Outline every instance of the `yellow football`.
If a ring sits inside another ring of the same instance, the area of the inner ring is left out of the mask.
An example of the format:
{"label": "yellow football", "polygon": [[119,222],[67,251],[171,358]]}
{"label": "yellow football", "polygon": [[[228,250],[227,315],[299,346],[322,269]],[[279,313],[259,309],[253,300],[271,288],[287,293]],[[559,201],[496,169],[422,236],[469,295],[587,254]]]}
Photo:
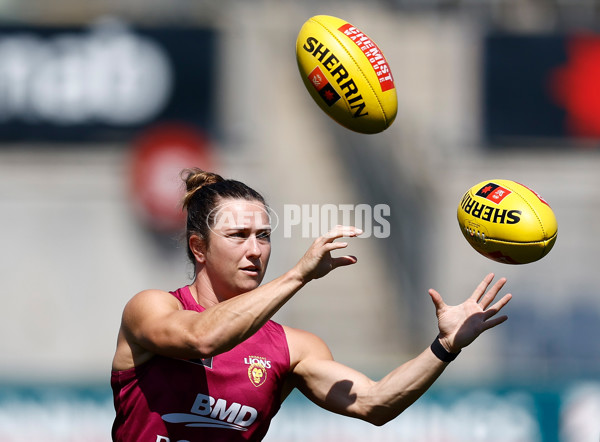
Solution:
{"label": "yellow football", "polygon": [[321,109],[336,121],[347,128],[360,133],[370,134],[379,133],[391,125],[397,115],[397,95],[391,70],[381,50],[367,35],[343,19],[319,14],[306,21],[299,32],[296,44],[296,54],[298,66],[302,79],[311,96]]}
{"label": "yellow football", "polygon": [[462,233],[472,247],[487,258],[506,264],[525,264],[539,260],[550,252],[557,238],[557,222],[553,211],[547,202],[535,192],[527,187],[511,180],[495,179],[476,184],[465,193],[458,206],[457,217]]}

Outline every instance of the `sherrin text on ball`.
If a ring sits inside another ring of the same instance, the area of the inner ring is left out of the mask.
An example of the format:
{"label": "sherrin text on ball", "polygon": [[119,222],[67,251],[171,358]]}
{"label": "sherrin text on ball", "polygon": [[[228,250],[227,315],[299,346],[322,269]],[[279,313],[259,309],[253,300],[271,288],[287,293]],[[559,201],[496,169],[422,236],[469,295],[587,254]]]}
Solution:
{"label": "sherrin text on ball", "polygon": [[303,81],[311,96],[323,111],[340,124],[356,132],[368,134],[380,133],[391,125],[397,115],[397,97],[394,81],[390,67],[381,50],[367,35],[345,20],[330,16],[321,15],[313,17],[306,21],[299,32],[296,44],[296,52],[298,67]]}
{"label": "sherrin text on ball", "polygon": [[495,261],[508,264],[524,264],[536,261],[548,254],[554,245],[557,237],[557,222],[553,211],[547,202],[538,194],[529,188],[514,181],[502,179],[493,179],[477,183],[465,193],[458,206],[457,217],[462,233],[471,246],[481,254]]}

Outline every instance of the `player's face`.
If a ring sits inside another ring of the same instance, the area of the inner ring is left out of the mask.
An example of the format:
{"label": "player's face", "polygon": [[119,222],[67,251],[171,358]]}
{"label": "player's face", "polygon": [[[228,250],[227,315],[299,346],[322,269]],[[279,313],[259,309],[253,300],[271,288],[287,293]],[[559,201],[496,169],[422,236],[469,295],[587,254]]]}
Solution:
{"label": "player's face", "polygon": [[258,201],[249,201],[241,199],[223,199],[214,212],[215,216],[211,229],[209,243],[206,253],[206,261],[205,268],[215,291],[219,295],[226,298],[243,293],[258,287],[264,277],[271,250],[270,236],[271,230],[269,215],[264,205]]}

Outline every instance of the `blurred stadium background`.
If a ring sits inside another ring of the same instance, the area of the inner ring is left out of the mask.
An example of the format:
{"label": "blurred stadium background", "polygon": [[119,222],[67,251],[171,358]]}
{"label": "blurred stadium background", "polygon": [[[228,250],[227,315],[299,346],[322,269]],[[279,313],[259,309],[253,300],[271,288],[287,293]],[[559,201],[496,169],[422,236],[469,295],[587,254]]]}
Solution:
{"label": "blurred stadium background", "polygon": [[[109,0],[1,0],[0,5],[0,179],[2,315],[0,333],[0,441],[109,441],[113,412],[108,376],[123,305],[142,288],[174,289],[188,283],[191,270],[179,238],[178,171],[192,163],[244,181],[264,193],[277,214],[290,204],[389,204],[390,238],[362,238],[350,244],[360,263],[307,286],[277,315],[276,320],[315,332],[327,341],[337,359],[378,378],[421,351],[436,335],[435,315],[426,290],[434,286],[452,303],[462,300],[489,270],[509,278],[508,290],[515,296],[508,308],[509,321],[465,350],[430,391],[398,419],[381,428],[329,414],[296,395],[287,400],[273,425],[267,441],[319,440],[558,442],[598,441],[600,432],[600,299],[597,279],[600,202],[600,3],[593,0],[479,0],[295,1]],[[294,43],[303,21],[316,14],[338,15],[362,29],[382,48],[393,71],[399,98],[398,119],[388,131],[371,137],[352,133],[330,121],[313,103],[300,80],[295,63]],[[463,192],[476,183],[491,178],[513,179],[534,188],[552,205],[559,223],[559,238],[551,254],[535,264],[513,267],[492,262],[475,253],[462,237],[456,222],[456,207]],[[280,228],[275,233],[268,281],[292,266],[312,241],[297,230],[286,236]]]}

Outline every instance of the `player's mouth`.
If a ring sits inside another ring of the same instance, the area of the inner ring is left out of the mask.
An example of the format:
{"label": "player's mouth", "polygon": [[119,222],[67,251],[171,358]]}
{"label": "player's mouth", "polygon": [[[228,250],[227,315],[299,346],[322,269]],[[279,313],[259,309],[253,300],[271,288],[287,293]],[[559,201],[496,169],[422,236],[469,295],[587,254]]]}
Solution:
{"label": "player's mouth", "polygon": [[253,276],[258,276],[260,273],[260,267],[252,265],[248,266],[241,268],[242,271],[247,274]]}

